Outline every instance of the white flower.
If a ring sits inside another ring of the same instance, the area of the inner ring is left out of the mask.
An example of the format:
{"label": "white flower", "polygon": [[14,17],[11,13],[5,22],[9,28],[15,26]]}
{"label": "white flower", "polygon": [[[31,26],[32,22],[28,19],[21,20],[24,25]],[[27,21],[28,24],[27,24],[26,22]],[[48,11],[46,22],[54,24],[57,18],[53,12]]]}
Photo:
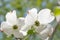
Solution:
{"label": "white flower", "polygon": [[[35,29],[40,35],[42,35],[43,38],[46,39],[49,36],[45,37],[46,36],[45,33],[47,33],[48,36],[48,33],[50,33],[52,29],[51,30],[52,26],[46,26],[55,20],[55,17],[53,15],[51,15],[52,13],[51,13],[51,10],[48,9],[44,9],[40,11],[39,13],[37,13],[37,9],[36,8],[34,8],[28,11],[28,13],[25,19],[25,26],[21,30],[20,32],[23,33],[23,31],[25,31],[24,33],[27,35],[27,33],[25,33],[26,32],[30,29],[31,29],[32,26],[34,26]],[[53,26],[54,26],[54,25]],[[47,30],[47,31],[46,30]],[[42,35],[43,34],[43,35]],[[44,37],[43,36],[44,36]],[[44,38],[45,37],[45,38]]]}
{"label": "white flower", "polygon": [[6,15],[6,21],[1,23],[1,28],[6,35],[9,36],[14,35],[14,37],[18,38],[22,38],[23,36],[23,34],[18,31],[22,28],[21,27],[25,24],[24,22],[24,18],[17,18],[15,9],[13,12],[8,12]]}

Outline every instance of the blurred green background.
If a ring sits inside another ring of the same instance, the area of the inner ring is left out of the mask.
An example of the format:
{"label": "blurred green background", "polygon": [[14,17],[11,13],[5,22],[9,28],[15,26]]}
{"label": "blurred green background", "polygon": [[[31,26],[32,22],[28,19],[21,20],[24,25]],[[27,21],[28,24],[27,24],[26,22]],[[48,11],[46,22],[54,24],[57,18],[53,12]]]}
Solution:
{"label": "blurred green background", "polygon": [[[60,1],[58,0],[0,0],[0,25],[1,23],[1,22],[5,20],[5,16],[7,12],[14,10],[18,11],[17,12],[17,16],[20,17],[24,16],[25,18],[27,11],[28,10],[32,8],[37,8],[38,10],[38,11],[45,8],[48,8],[52,10],[52,13],[53,11],[55,15],[59,15],[60,13]],[[54,35],[53,40],[60,40],[60,27],[58,27],[56,33]],[[6,38],[6,40],[11,40],[12,39],[8,38],[5,37],[7,36],[4,36],[4,33],[0,32],[0,40],[5,40],[5,39]]]}

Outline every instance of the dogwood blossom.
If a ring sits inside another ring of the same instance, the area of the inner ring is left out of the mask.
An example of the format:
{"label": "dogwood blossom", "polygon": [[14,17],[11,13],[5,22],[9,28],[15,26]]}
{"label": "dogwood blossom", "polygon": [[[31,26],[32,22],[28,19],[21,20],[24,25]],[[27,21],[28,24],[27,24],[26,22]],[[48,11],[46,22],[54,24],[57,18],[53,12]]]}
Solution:
{"label": "dogwood blossom", "polygon": [[[25,19],[25,24],[21,30],[20,31],[21,33],[25,33],[27,35],[28,30],[32,28],[33,27],[34,27],[36,32],[39,33],[40,37],[44,40],[47,39],[47,38],[52,31],[53,33],[53,26],[54,28],[57,24],[58,23],[53,23],[56,21],[54,15],[52,15],[51,10],[47,9],[44,9],[42,10],[38,13],[36,8],[32,8],[34,9],[29,10],[27,15]],[[54,24],[51,24],[52,23]],[[23,32],[24,31],[26,32]]]}
{"label": "dogwood blossom", "polygon": [[23,17],[21,18],[17,18],[16,13],[16,11],[14,9],[13,12],[8,12],[6,15],[6,21],[2,22],[1,25],[1,30],[3,30],[3,31],[8,37],[12,35],[13,36],[17,38],[22,38],[23,36],[23,34],[18,31],[22,28],[21,27],[25,24],[24,22],[24,18]]}

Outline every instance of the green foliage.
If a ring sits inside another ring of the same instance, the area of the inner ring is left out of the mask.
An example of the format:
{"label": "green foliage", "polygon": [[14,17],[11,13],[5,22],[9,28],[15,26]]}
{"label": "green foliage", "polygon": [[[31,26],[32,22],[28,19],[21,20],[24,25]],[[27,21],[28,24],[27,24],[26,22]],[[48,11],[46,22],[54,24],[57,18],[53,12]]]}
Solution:
{"label": "green foliage", "polygon": [[[23,16],[24,16],[24,13],[26,13],[26,9],[35,7],[41,9],[43,8],[42,3],[44,3],[44,1],[46,2],[46,5],[43,7],[46,8],[52,9],[53,8],[55,3],[56,3],[56,0],[54,0],[51,2],[48,0],[9,0],[10,1],[6,0],[8,1],[0,0],[1,5],[0,8],[0,14],[5,15],[6,15],[6,13],[10,11],[15,9],[17,12],[18,17]],[[45,7],[45,6],[46,6],[47,7]]]}
{"label": "green foliage", "polygon": [[27,33],[31,35],[35,33],[34,32],[33,30],[29,30]]}
{"label": "green foliage", "polygon": [[54,12],[55,16],[56,16],[60,15],[60,7],[58,5],[56,8],[55,6]]}
{"label": "green foliage", "polygon": [[32,35],[36,33],[35,28],[32,26],[30,30],[28,30],[27,34],[30,35]]}

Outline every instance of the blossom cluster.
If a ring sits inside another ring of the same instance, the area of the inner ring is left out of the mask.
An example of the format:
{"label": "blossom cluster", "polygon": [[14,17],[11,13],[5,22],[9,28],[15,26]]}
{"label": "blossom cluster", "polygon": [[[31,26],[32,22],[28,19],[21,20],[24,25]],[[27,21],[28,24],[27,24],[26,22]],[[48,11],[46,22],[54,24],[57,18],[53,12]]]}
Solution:
{"label": "blossom cluster", "polygon": [[[1,25],[1,30],[3,30],[3,31],[8,37],[12,35],[13,36],[16,38],[22,38],[27,35],[30,34],[30,35],[36,33],[37,33],[42,40],[48,40],[49,38],[52,34],[57,24],[57,23],[56,19],[54,15],[51,11],[50,9],[43,9],[38,12],[36,8],[31,8],[33,9],[28,10],[27,16],[25,17],[21,17],[17,18],[16,11],[14,9],[12,12],[8,12],[6,15],[6,21],[2,22]],[[32,29],[33,32],[32,33],[30,32]]]}

